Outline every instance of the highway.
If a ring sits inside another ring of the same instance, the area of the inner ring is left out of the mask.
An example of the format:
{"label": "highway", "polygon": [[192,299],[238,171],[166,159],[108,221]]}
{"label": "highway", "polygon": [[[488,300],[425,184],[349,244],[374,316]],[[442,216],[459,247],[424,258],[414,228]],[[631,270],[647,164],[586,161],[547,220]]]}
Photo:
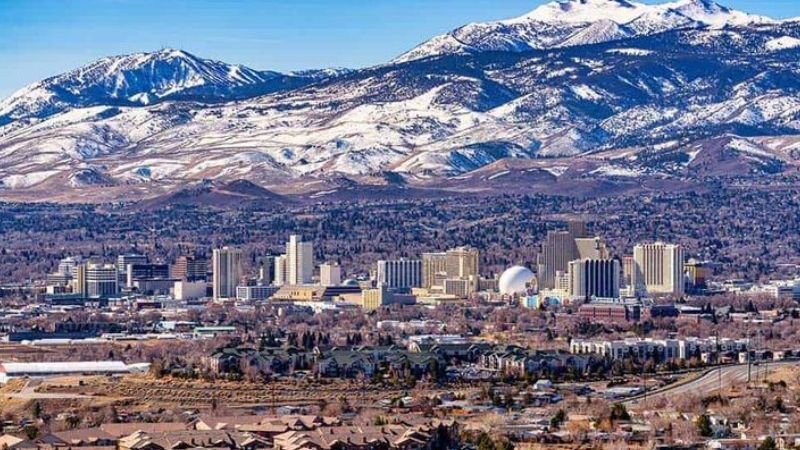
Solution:
{"label": "highway", "polygon": [[[738,384],[743,386],[747,383],[748,368],[746,364],[721,367],[721,369],[710,369],[698,378],[684,383],[679,382],[671,386],[666,387],[647,394],[648,401],[688,394],[704,397],[712,395],[719,391],[720,386],[725,389]],[[759,366],[753,365],[751,369],[752,380],[756,382],[756,373],[759,379],[764,379],[765,365],[771,374],[774,368],[783,366],[798,365],[800,361],[783,362],[770,362],[768,366],[763,363]],[[643,399],[643,395],[627,399],[624,403],[635,403]]]}

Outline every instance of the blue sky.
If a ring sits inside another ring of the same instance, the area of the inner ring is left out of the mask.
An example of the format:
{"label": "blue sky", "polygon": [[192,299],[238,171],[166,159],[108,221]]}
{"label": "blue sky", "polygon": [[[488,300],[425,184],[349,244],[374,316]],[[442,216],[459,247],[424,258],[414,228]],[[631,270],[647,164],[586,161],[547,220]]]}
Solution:
{"label": "blue sky", "polygon": [[[537,0],[0,0],[0,99],[27,84],[76,67],[103,56],[141,51],[149,51],[164,47],[182,48],[203,57],[244,64],[257,69],[288,70],[325,67],[361,67],[384,62],[430,37],[469,22],[506,18],[524,14],[545,1]],[[739,9],[776,17],[800,16],[800,0],[728,0],[720,3]]]}

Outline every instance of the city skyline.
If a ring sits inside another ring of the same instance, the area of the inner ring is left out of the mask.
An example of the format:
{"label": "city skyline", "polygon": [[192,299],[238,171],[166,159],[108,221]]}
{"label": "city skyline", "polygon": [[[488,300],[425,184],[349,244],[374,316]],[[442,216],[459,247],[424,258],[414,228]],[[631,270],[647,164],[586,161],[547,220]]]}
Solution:
{"label": "city skyline", "polygon": [[[547,2],[540,0],[507,0],[500,3],[486,0],[446,1],[432,3],[419,0],[406,0],[399,2],[366,2],[358,0],[336,3],[307,0],[287,5],[272,1],[261,2],[239,1],[236,8],[222,7],[207,1],[194,2],[178,1],[160,5],[149,0],[135,1],[83,0],[66,6],[59,2],[48,1],[33,3],[9,1],[0,12],[0,39],[14,44],[0,48],[0,56],[5,63],[0,68],[0,100],[32,83],[107,56],[157,50],[161,48],[180,48],[203,57],[244,65],[261,70],[287,71],[331,67],[361,68],[383,63],[434,36],[468,23],[505,19],[522,15]],[[786,0],[766,4],[749,0],[730,0],[721,3],[729,7],[781,19],[800,16],[800,5]],[[428,13],[418,14],[422,7]],[[651,4],[664,2],[644,1]]]}

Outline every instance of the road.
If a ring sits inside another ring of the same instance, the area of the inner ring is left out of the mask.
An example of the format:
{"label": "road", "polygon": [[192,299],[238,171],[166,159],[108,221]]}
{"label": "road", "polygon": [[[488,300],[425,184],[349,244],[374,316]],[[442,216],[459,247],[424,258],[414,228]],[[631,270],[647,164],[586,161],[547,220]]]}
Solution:
{"label": "road", "polygon": [[[706,372],[698,378],[685,383],[679,383],[647,394],[647,400],[655,400],[687,394],[705,397],[719,392],[720,386],[724,389],[738,384],[743,386],[747,382],[748,372],[747,364],[727,366],[718,369],[713,369]],[[800,365],[800,361],[793,361],[789,362],[771,362],[767,365],[752,366],[751,372],[751,378],[754,382],[758,373],[758,379],[763,379],[765,366],[769,369],[770,374],[774,368],[783,366]],[[645,396],[639,396],[625,401],[625,403],[636,403]]]}

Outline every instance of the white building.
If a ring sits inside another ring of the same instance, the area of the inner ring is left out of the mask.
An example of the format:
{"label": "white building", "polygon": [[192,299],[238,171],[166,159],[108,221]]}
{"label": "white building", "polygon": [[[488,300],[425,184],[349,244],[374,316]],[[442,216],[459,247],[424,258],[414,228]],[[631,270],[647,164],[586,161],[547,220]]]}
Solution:
{"label": "white building", "polygon": [[52,362],[30,363],[19,363],[5,362],[0,365],[0,384],[6,384],[10,379],[26,377],[40,378],[56,376],[94,374],[123,374],[131,372],[131,367],[120,361],[97,361],[95,362]]}
{"label": "white building", "polygon": [[273,296],[280,288],[275,286],[238,286],[236,297],[240,300],[266,300]]}
{"label": "white building", "polygon": [[208,283],[205,281],[176,281],[173,288],[173,297],[177,300],[182,301],[200,299],[206,297]]}
{"label": "white building", "polygon": [[377,262],[376,281],[378,285],[384,285],[390,288],[408,289],[422,286],[422,260],[416,260],[398,259],[400,260],[380,260]]}
{"label": "white building", "polygon": [[223,249],[213,249],[212,266],[212,286],[214,299],[230,299],[236,297],[236,288],[242,275],[242,250],[230,247],[224,247]]}
{"label": "white building", "polygon": [[570,344],[570,352],[574,354],[593,354],[614,360],[623,359],[628,356],[640,358],[654,357],[660,360],[685,360],[694,357],[703,358],[703,355],[713,355],[746,351],[749,345],[749,340],[743,339],[686,337],[681,339],[650,339],[631,338],[618,340],[593,340],[573,339]]}
{"label": "white building", "polygon": [[100,264],[90,263],[86,265],[85,273],[86,291],[87,298],[106,298],[115,296],[118,292],[118,285],[119,275],[116,266],[112,264]]}
{"label": "white building", "polygon": [[287,271],[287,278],[286,283],[292,285],[297,285],[310,284],[312,281],[314,267],[313,254],[313,244],[309,242],[303,242],[301,235],[291,235],[289,241],[286,245]]}
{"label": "white building", "polygon": [[658,243],[638,245],[634,247],[634,264],[631,282],[637,295],[643,296],[663,294],[681,296],[684,292],[684,253],[681,245]]}

